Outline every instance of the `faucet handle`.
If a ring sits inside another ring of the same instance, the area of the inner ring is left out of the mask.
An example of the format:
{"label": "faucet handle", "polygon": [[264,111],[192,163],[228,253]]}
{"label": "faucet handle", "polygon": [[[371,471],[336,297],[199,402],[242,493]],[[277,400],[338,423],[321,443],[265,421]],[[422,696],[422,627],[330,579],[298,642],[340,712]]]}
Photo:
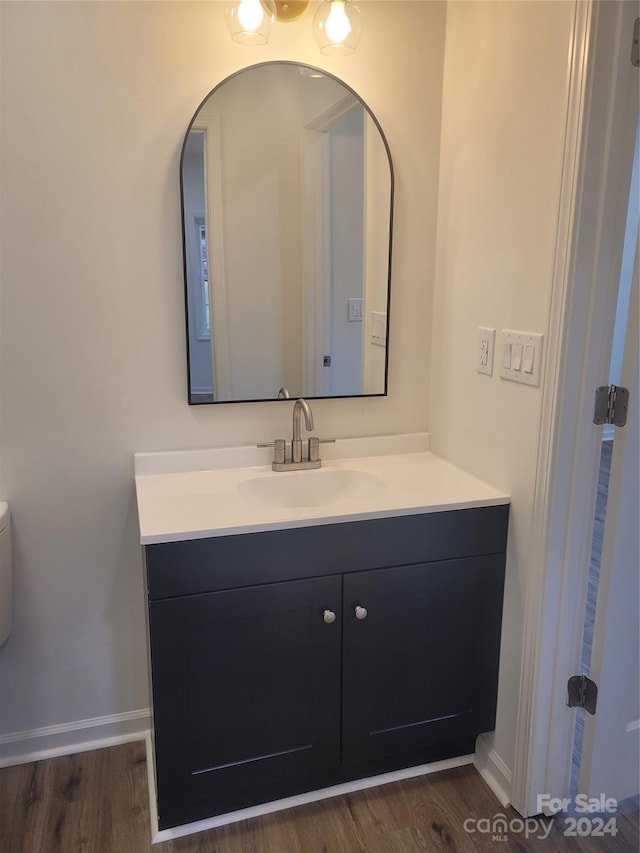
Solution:
{"label": "faucet handle", "polygon": [[273,463],[283,464],[285,462],[286,446],[285,439],[275,439],[274,441],[268,442],[261,442],[257,444],[257,448],[268,447],[274,447],[274,454]]}
{"label": "faucet handle", "polygon": [[319,443],[335,443],[335,439],[320,439],[317,437],[313,436],[308,439],[308,445],[309,461],[318,461],[320,457],[319,456]]}

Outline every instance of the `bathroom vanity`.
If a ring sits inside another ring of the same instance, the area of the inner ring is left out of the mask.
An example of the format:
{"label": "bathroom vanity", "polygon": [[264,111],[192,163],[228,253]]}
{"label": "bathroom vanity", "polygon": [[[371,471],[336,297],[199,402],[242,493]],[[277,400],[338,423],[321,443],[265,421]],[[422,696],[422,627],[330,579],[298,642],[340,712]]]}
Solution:
{"label": "bathroom vanity", "polygon": [[250,465],[262,451],[244,447],[224,457],[224,451],[136,455],[136,486],[147,577],[149,642],[153,705],[153,742],[159,830],[229,814],[296,795],[474,752],[476,735],[494,728],[509,498],[421,448],[422,438],[386,440],[384,455],[357,455],[375,450],[375,440],[337,442],[321,471],[274,474],[266,464]]}

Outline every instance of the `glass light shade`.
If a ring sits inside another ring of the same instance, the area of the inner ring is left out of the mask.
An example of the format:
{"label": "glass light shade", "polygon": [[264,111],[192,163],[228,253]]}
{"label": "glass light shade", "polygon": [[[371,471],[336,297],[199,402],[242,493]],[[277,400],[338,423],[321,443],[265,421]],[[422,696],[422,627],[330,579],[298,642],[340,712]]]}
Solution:
{"label": "glass light shade", "polygon": [[233,40],[243,44],[258,45],[267,43],[275,17],[275,4],[267,0],[237,0],[237,2],[228,4],[225,10],[225,19],[227,27]]}
{"label": "glass light shade", "polygon": [[313,25],[314,35],[322,53],[328,55],[345,55],[353,53],[359,41],[362,31],[360,10],[349,0],[325,0],[315,14]]}

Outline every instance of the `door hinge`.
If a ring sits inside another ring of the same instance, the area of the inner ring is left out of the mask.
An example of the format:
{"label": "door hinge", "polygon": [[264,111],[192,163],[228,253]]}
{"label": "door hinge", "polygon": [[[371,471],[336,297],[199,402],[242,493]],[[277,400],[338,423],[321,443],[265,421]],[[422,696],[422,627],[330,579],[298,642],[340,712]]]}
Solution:
{"label": "door hinge", "polygon": [[567,703],[568,707],[575,707],[584,708],[589,714],[595,715],[598,689],[596,683],[584,675],[577,675],[569,678],[567,683],[568,693],[568,699]]}
{"label": "door hinge", "polygon": [[621,386],[609,385],[611,386],[601,386],[596,389],[593,423],[598,425],[603,424],[611,424],[622,427],[626,424],[629,396],[629,390]]}
{"label": "door hinge", "polygon": [[631,59],[632,64],[636,67],[640,67],[640,18],[636,18],[634,25],[632,42]]}
{"label": "door hinge", "polygon": [[331,365],[332,359],[330,355],[324,355],[322,360],[323,362],[323,367],[330,367]]}

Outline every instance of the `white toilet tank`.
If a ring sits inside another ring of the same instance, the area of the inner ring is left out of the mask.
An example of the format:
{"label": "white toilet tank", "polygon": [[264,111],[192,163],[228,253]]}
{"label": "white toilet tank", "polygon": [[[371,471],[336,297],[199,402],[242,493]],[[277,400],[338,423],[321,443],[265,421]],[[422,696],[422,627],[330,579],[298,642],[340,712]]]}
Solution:
{"label": "white toilet tank", "polygon": [[0,647],[5,643],[10,633],[12,617],[12,567],[9,508],[7,502],[0,502]]}

